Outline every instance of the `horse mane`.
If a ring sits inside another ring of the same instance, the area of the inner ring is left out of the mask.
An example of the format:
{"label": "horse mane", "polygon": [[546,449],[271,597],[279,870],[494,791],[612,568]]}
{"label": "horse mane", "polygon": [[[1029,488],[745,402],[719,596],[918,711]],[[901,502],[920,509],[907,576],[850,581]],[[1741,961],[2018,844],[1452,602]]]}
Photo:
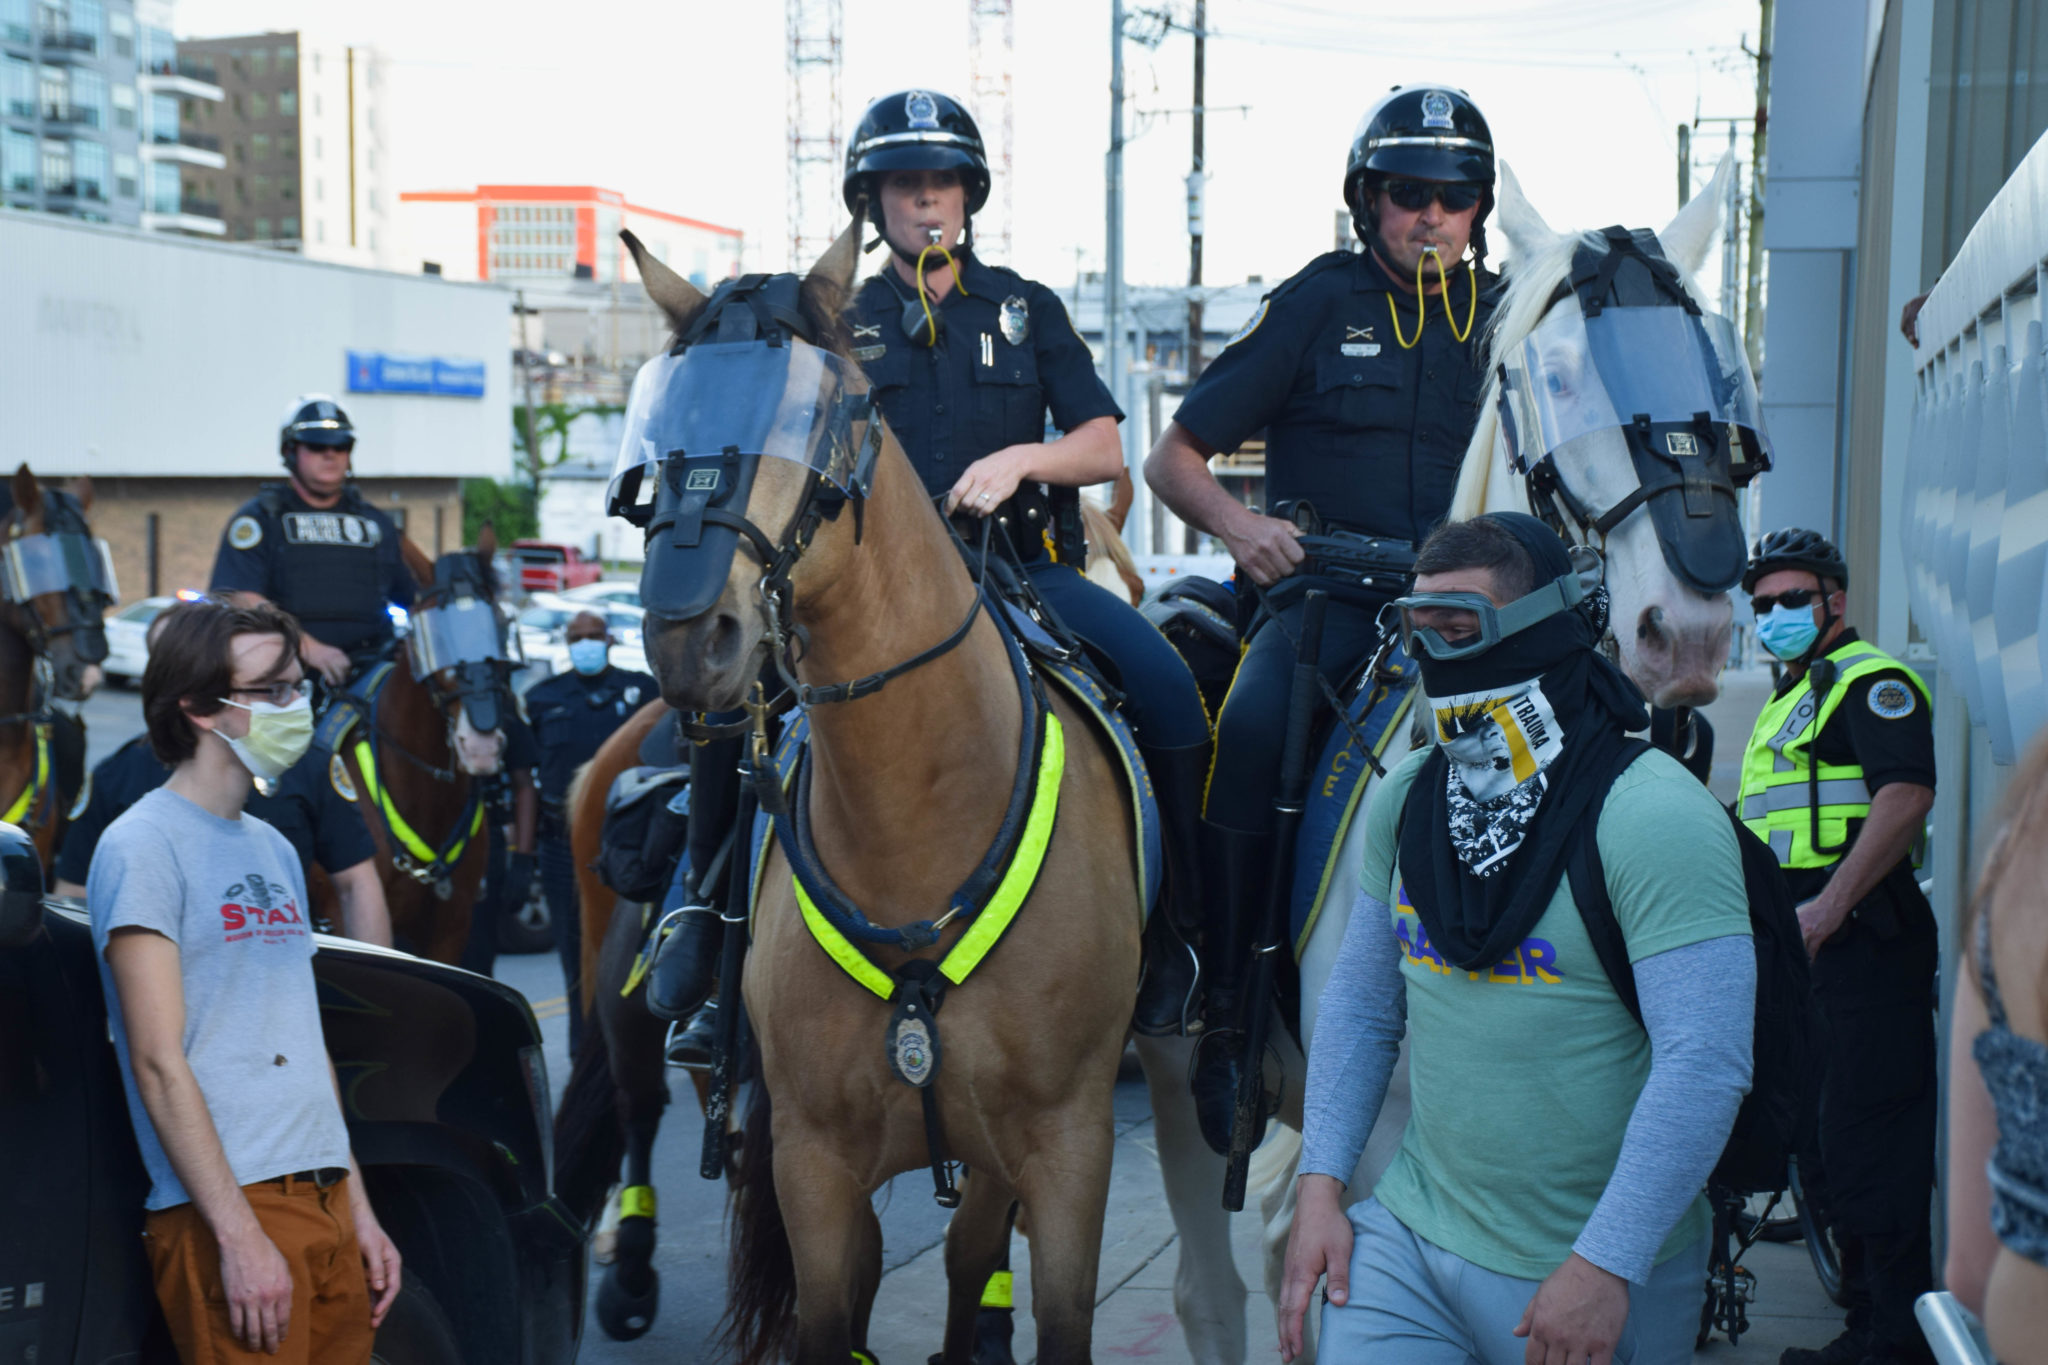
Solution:
{"label": "horse mane", "polygon": [[[1565,279],[1578,248],[1584,244],[1606,254],[1607,240],[1598,230],[1559,233],[1525,259],[1519,252],[1505,263],[1502,274],[1505,282],[1502,298],[1486,331],[1483,364],[1487,380],[1475,429],[1461,465],[1459,477],[1447,517],[1454,521],[1468,520],[1485,512],[1493,463],[1492,455],[1498,432],[1497,399],[1501,361],[1537,327],[1551,307],[1557,283]],[[1707,306],[1689,274],[1681,268],[1678,277],[1690,297]]]}

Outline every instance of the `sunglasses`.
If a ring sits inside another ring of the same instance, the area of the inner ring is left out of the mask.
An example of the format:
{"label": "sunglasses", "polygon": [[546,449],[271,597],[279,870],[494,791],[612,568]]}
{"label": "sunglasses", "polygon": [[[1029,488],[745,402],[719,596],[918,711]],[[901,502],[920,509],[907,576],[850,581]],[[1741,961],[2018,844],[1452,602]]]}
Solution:
{"label": "sunglasses", "polygon": [[1434,200],[1442,204],[1446,211],[1456,213],[1469,209],[1478,203],[1484,191],[1484,186],[1467,183],[1393,179],[1385,182],[1384,189],[1391,201],[1400,208],[1412,211],[1423,210]]}
{"label": "sunglasses", "polygon": [[1754,614],[1760,618],[1767,615],[1777,606],[1797,609],[1809,607],[1819,594],[1813,589],[1796,589],[1772,596],[1753,596],[1750,601]]}

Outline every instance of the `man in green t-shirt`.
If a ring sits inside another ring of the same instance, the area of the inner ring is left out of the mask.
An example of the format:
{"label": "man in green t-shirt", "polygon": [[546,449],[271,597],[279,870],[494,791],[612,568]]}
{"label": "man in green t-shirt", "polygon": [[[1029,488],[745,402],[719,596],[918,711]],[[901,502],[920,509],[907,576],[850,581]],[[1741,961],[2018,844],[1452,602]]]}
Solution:
{"label": "man in green t-shirt", "polygon": [[[1526,515],[1498,514],[1441,528],[1420,551],[1415,593],[1401,602],[1406,647],[1419,663],[1438,742],[1399,763],[1372,799],[1360,895],[1320,1008],[1310,1057],[1300,1184],[1280,1316],[1282,1356],[1298,1353],[1309,1295],[1325,1273],[1330,1282],[1322,1323],[1324,1358],[1517,1365],[1526,1360],[1659,1365],[1691,1359],[1710,1219],[1701,1193],[1750,1080],[1755,967],[1740,857],[1729,821],[1705,789],[1668,755],[1648,751],[1612,778],[1594,828],[1610,900],[1626,940],[1644,1018],[1639,1025],[1613,990],[1588,939],[1565,869],[1582,820],[1618,768],[1627,731],[1648,726],[1640,694],[1595,648],[1604,631],[1605,595],[1593,557],[1575,562],[1555,533]],[[1380,1106],[1406,1020],[1413,1111],[1399,1151],[1370,1198],[1342,1199]]]}

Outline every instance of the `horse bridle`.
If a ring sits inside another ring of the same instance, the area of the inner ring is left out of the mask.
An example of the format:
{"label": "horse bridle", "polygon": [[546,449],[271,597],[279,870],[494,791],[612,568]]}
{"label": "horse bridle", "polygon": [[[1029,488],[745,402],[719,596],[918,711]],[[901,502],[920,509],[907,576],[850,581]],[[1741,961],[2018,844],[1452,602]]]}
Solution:
{"label": "horse bridle", "polygon": [[[6,604],[20,607],[22,630],[37,655],[47,655],[53,642],[67,635],[86,637],[77,651],[80,660],[91,665],[102,662],[107,656],[103,610],[113,604],[104,593],[87,584],[72,582],[62,591],[66,614],[61,624],[51,626],[35,608],[33,599]],[[75,495],[57,489],[42,489],[44,534],[90,536],[90,529]],[[15,539],[21,534],[22,514],[18,509],[8,516],[7,539]],[[89,639],[98,636],[96,644]]]}

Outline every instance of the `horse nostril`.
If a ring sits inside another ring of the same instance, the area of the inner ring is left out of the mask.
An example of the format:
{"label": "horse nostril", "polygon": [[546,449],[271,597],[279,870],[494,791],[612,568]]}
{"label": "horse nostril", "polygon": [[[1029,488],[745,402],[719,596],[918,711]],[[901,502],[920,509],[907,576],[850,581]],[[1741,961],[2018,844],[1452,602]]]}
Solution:
{"label": "horse nostril", "polygon": [[740,622],[730,613],[720,612],[711,625],[704,647],[703,656],[706,663],[714,670],[723,670],[735,663],[741,642]]}
{"label": "horse nostril", "polygon": [[1636,632],[1638,641],[1645,645],[1653,645],[1662,641],[1665,633],[1663,629],[1664,613],[1661,607],[1651,606],[1644,609],[1639,618]]}

